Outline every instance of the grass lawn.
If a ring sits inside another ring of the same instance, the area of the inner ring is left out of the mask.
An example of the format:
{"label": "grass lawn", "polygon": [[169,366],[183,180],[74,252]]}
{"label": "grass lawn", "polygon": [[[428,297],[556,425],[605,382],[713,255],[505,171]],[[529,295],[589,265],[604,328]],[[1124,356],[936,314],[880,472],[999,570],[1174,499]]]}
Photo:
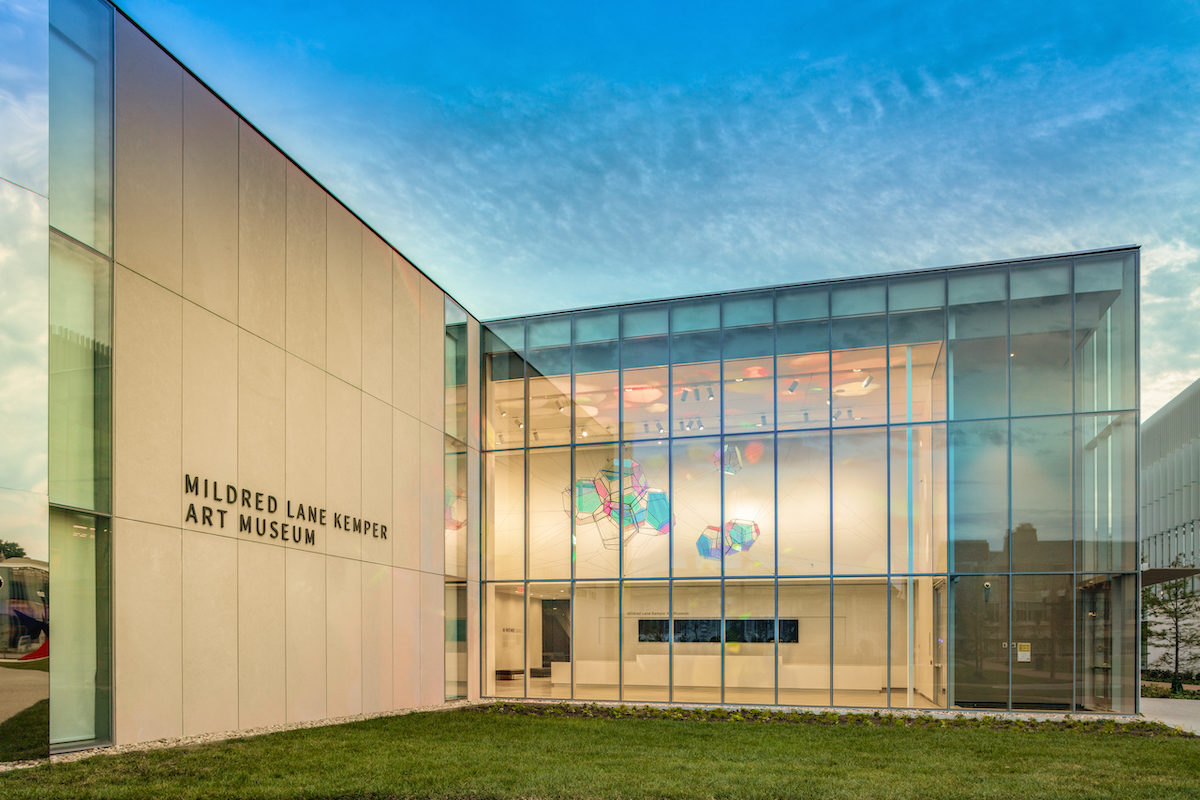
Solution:
{"label": "grass lawn", "polygon": [[1172,735],[1168,729],[1143,724],[1130,729],[1104,722],[1076,731],[1023,724],[1009,729],[936,723],[908,725],[881,724],[868,717],[846,724],[808,714],[809,723],[581,717],[578,711],[534,715],[501,706],[378,719],[334,727],[301,730],[180,749],[98,756],[85,760],[0,774],[0,798],[112,797],[319,798],[450,797],[492,798],[767,797],[878,798],[887,797],[981,798],[1195,798],[1200,791],[1200,738]]}

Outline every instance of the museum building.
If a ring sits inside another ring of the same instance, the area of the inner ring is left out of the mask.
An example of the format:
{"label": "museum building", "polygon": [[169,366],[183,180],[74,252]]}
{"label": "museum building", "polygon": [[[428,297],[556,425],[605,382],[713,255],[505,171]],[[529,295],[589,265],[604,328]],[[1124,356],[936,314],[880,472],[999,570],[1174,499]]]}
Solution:
{"label": "museum building", "polygon": [[0,761],[90,746],[337,718],[490,697],[936,709],[1018,709],[1134,713],[1138,701],[1137,376],[1138,248],[1126,247],[479,322],[120,12],[102,0],[55,0],[0,9],[0,371],[6,412],[0,422]]}

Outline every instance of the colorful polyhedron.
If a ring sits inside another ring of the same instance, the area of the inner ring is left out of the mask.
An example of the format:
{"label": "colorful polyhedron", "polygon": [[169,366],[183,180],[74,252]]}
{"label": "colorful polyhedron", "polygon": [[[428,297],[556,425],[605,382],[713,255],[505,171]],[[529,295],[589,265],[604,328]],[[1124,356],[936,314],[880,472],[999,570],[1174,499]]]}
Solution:
{"label": "colorful polyhedron", "polygon": [[578,521],[595,523],[605,548],[618,549],[623,536],[627,543],[638,532],[654,535],[666,534],[670,528],[669,504],[665,492],[650,488],[638,463],[628,459],[614,459],[611,466],[602,468],[595,478],[577,478],[572,489],[564,494],[564,506],[568,513],[573,513]]}
{"label": "colorful polyhedron", "polygon": [[737,445],[731,445],[727,444],[719,451],[713,453],[712,460],[713,464],[719,468],[727,475],[734,475],[741,471],[744,466],[744,462],[741,450]]}
{"label": "colorful polyhedron", "polygon": [[699,554],[705,559],[720,560],[723,553],[728,554],[748,551],[760,535],[760,528],[754,520],[731,519],[725,524],[723,533],[717,526],[707,526],[701,533],[696,542]]}
{"label": "colorful polyhedron", "polygon": [[463,492],[445,488],[444,511],[445,530],[456,531],[462,529],[466,523],[466,498]]}

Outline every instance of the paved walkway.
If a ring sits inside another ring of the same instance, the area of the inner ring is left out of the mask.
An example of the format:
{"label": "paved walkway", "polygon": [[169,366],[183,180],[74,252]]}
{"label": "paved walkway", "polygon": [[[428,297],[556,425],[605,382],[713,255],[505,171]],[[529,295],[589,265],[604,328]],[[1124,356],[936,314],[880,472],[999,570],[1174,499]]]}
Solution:
{"label": "paved walkway", "polygon": [[1141,712],[1147,720],[1155,721],[1200,734],[1200,700],[1147,698],[1141,698]]}

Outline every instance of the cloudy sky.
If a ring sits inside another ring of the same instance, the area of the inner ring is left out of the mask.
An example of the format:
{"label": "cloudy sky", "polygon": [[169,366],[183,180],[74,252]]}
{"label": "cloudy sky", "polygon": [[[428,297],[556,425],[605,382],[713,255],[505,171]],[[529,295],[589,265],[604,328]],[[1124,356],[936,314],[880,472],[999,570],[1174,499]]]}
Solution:
{"label": "cloudy sky", "polygon": [[1146,417],[1200,375],[1200,9],[1196,2],[979,4],[975,3],[762,3],[628,2],[584,3],[322,2],[215,0],[122,0],[122,7],[241,112],[477,316],[487,318],[570,307],[1137,243],[1143,245],[1142,410]]}

